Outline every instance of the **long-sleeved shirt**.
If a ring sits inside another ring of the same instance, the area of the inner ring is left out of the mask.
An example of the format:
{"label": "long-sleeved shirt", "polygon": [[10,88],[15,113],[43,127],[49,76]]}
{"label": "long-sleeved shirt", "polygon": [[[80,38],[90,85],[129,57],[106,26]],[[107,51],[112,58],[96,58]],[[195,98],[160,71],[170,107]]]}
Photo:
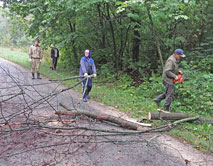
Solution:
{"label": "long-sleeved shirt", "polygon": [[178,67],[177,61],[174,56],[175,55],[171,55],[166,62],[163,72],[163,76],[162,76],[164,81],[169,84],[173,84],[172,85],[174,84],[174,80],[176,76],[179,72],[179,65]]}
{"label": "long-sleeved shirt", "polygon": [[32,45],[29,50],[29,58],[32,59],[32,58],[37,59],[42,59],[42,51],[41,47]]}
{"label": "long-sleeved shirt", "polygon": [[52,48],[51,51],[51,58],[58,58],[59,56],[59,50],[56,48]]}
{"label": "long-sleeved shirt", "polygon": [[[96,74],[96,68],[94,60],[90,58],[88,60],[85,56],[81,58],[80,63],[80,67],[79,76],[83,76],[86,72],[88,75],[95,74]],[[81,77],[80,80],[82,79]]]}

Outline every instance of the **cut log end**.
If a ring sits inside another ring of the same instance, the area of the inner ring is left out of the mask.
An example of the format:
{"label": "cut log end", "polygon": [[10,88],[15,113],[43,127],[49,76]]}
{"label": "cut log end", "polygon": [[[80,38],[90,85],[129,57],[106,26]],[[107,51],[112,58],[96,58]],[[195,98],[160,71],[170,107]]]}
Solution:
{"label": "cut log end", "polygon": [[149,111],[148,116],[148,120],[151,120],[151,113]]}
{"label": "cut log end", "polygon": [[[157,111],[159,112],[149,112],[148,115],[148,119],[151,120],[179,120],[189,118],[195,117],[196,116],[184,113],[171,113],[161,112]],[[213,124],[213,118],[211,118],[199,117],[198,120],[202,123],[206,122],[207,123]]]}

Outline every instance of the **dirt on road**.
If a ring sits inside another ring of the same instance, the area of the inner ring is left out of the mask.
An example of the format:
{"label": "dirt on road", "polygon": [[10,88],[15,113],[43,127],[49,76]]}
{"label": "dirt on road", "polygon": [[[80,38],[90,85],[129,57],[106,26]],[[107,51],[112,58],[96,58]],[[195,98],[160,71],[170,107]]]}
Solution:
{"label": "dirt on road", "polygon": [[55,83],[49,82],[47,78],[42,77],[42,80],[32,80],[30,71],[13,63],[0,59],[0,123],[0,166],[81,166],[174,166],[183,166],[187,165],[196,166],[209,166],[213,165],[213,156],[201,152],[193,148],[191,145],[182,143],[169,136],[163,134],[155,133],[137,134],[127,135],[119,133],[114,133],[111,131],[127,131],[114,124],[109,123],[92,119],[82,116],[75,117],[71,116],[57,116],[55,111],[61,111],[65,110],[58,103],[62,103],[73,109],[78,110],[78,109],[108,114],[130,120],[134,120],[118,110],[92,100],[86,103],[82,102],[80,94],[72,89],[62,93],[58,93],[63,89],[68,87]]}

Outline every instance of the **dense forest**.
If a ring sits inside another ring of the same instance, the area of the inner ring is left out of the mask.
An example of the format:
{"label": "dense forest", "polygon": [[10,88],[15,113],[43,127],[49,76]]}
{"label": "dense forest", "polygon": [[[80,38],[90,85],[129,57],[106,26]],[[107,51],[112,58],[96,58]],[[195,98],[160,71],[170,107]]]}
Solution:
{"label": "dense forest", "polygon": [[[124,1],[118,0],[71,0],[1,0],[6,8],[6,15],[10,20],[13,25],[12,29],[20,32],[13,36],[11,42],[16,46],[20,46],[20,37],[24,40],[26,40],[25,34],[33,39],[40,38],[42,47],[46,48],[55,45],[60,49],[62,56],[61,62],[67,67],[79,67],[79,58],[83,55],[84,49],[88,48],[92,50],[92,55],[95,60],[101,75],[114,74],[118,76],[122,73],[127,73],[136,80],[141,77],[149,77],[154,73],[161,73],[165,61],[170,54],[177,48],[182,48],[187,56],[187,61],[193,60],[195,65],[205,58],[204,66],[199,67],[204,68],[209,67],[212,73],[210,59],[212,59],[213,33],[212,24],[213,26],[213,0],[207,0],[137,0]],[[1,45],[6,43],[2,42],[2,36],[5,32],[1,30]],[[28,44],[27,41],[22,41],[23,44]],[[9,40],[11,35],[5,37]],[[16,43],[18,38],[19,44]]]}

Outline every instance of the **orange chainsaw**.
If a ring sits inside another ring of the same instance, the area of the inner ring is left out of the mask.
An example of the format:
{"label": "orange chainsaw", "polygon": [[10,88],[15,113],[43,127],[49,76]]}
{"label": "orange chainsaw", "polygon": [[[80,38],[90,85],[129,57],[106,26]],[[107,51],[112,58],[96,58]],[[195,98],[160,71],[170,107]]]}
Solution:
{"label": "orange chainsaw", "polygon": [[174,83],[183,83],[185,78],[184,75],[185,74],[179,74],[177,75],[178,79],[176,81],[174,78]]}

